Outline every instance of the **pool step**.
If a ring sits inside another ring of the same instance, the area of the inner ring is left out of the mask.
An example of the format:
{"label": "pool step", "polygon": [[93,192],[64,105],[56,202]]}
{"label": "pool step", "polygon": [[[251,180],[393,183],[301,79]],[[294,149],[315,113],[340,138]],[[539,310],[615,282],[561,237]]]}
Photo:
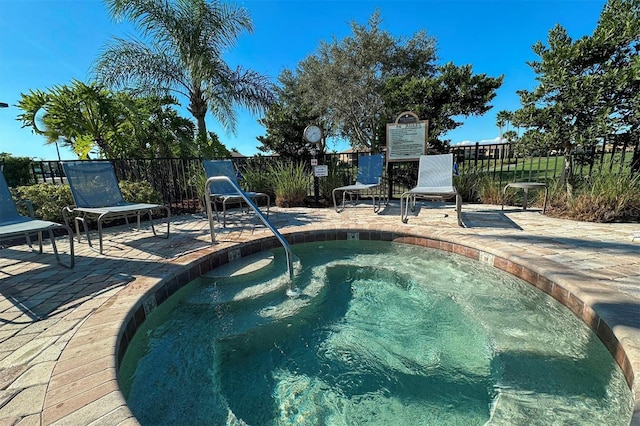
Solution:
{"label": "pool step", "polygon": [[[292,324],[303,322],[306,315],[314,315],[317,305],[323,302],[328,291],[325,287],[328,271],[333,269],[331,265],[323,264],[310,268],[302,274],[299,259],[294,259],[294,267],[297,272],[292,284],[289,279],[286,269],[284,253],[277,250],[275,256],[270,252],[248,257],[242,260],[232,262],[200,278],[201,289],[189,297],[185,302],[209,310],[217,323],[215,337],[224,339],[256,333],[264,333],[272,335],[288,334],[296,329]],[[286,290],[292,285],[300,288],[300,294],[296,298],[287,297]]]}
{"label": "pool step", "polygon": [[[289,327],[291,323],[297,322],[309,311],[313,311],[313,306],[319,303],[323,296],[326,268],[317,268],[310,277],[305,277],[306,285],[302,288],[299,296],[295,298],[287,297],[284,291],[288,285],[288,278],[284,280],[285,284],[280,291],[268,292],[259,297],[253,298],[240,298],[223,303],[212,304],[212,309],[216,314],[221,325],[220,332],[216,337],[221,338],[231,338],[253,332],[266,332],[266,328],[270,329],[274,326],[278,330],[283,323],[285,328]],[[270,287],[271,283],[264,283],[263,286]]]}
{"label": "pool step", "polygon": [[275,257],[273,251],[263,251],[258,253],[244,257],[242,257],[217,268],[203,275],[206,278],[235,278],[262,270],[272,265]]}
{"label": "pool step", "polygon": [[[198,279],[199,285],[203,288],[188,298],[187,303],[201,305],[219,304],[237,301],[258,299],[268,297],[273,294],[284,294],[289,284],[289,279],[285,263],[284,257],[278,255],[274,256],[272,252],[265,252],[237,260],[209,272]],[[294,259],[294,268],[300,269],[300,260]]]}

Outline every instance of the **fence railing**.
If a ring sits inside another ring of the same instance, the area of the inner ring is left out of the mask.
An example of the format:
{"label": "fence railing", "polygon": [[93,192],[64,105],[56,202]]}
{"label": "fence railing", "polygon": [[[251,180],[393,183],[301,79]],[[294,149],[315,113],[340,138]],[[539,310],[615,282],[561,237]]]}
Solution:
{"label": "fence railing", "polygon": [[[205,180],[201,158],[159,158],[155,159],[121,159],[111,160],[119,180],[146,181],[162,195],[163,202],[171,208],[172,214],[190,213],[204,211],[202,196]],[[500,186],[515,181],[548,181],[561,178],[564,166],[564,156],[555,152],[519,154],[511,144],[476,144],[451,147],[460,174],[473,172],[487,175]],[[586,175],[605,170],[636,174],[640,172],[640,149],[637,142],[633,144],[613,144],[595,147],[591,152],[575,152],[573,156],[575,161],[575,173]],[[387,164],[387,177],[390,198],[396,198],[407,189],[415,185],[417,177],[417,161],[407,162],[392,162]],[[355,181],[359,156],[368,153],[350,152],[322,154],[318,159],[318,164],[328,164],[340,167],[341,185]],[[62,167],[58,161],[34,161],[32,165],[33,183],[47,182],[54,184],[66,183]],[[263,156],[259,162],[241,158],[233,160],[240,170],[249,165],[265,165],[273,161],[284,161],[281,157]],[[309,185],[308,196],[314,196],[314,185]],[[309,163],[309,174],[313,170]]]}

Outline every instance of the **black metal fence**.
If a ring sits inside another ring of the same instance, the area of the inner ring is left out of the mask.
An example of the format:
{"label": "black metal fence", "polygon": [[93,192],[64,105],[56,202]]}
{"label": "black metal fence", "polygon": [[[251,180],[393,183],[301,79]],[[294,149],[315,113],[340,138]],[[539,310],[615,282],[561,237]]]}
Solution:
{"label": "black metal fence", "polygon": [[[119,180],[146,181],[162,195],[163,202],[171,208],[173,214],[190,213],[202,211],[202,194],[205,181],[201,158],[158,158],[154,159],[125,159],[111,160]],[[564,156],[554,152],[519,155],[512,144],[476,144],[451,147],[460,174],[473,172],[487,175],[500,186],[513,181],[551,181],[559,178],[563,172]],[[636,174],[640,172],[640,149],[637,140],[634,146],[629,143],[601,145],[588,152],[574,152],[576,164],[575,172],[583,175],[605,170]],[[417,176],[417,161],[387,163],[387,178],[390,198],[394,198],[415,184]],[[319,164],[339,165],[344,185],[353,182],[357,173],[358,157],[369,153],[350,152],[324,154],[317,159]],[[47,182],[54,184],[65,183],[63,170],[59,161],[34,161],[32,165],[33,183]],[[234,161],[241,172],[247,164],[267,164],[273,161],[283,161],[282,157],[260,157],[260,161],[236,157]],[[310,185],[308,192],[309,196],[314,196],[314,186]],[[312,169],[309,163],[310,174]]]}

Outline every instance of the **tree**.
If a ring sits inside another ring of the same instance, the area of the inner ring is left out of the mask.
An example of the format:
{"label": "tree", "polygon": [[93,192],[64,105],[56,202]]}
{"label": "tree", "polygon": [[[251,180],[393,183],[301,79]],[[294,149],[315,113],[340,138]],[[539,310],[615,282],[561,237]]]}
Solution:
{"label": "tree", "polygon": [[[451,63],[436,67],[435,75],[428,77],[413,77],[409,75],[395,77],[388,82],[386,95],[387,105],[397,111],[410,110],[416,113],[420,118],[429,120],[428,141],[431,148],[437,152],[444,152],[449,141],[442,138],[445,133],[463,124],[455,118],[461,116],[482,115],[492,108],[489,103],[496,95],[495,91],[502,85],[502,77],[490,77],[484,74],[473,74],[472,65],[457,66]],[[390,121],[394,116],[389,116],[386,120]]]}
{"label": "tree", "polygon": [[193,145],[194,135],[194,125],[190,120],[179,116],[172,106],[176,104],[176,100],[170,97],[157,97],[135,98],[125,92],[113,93],[96,83],[88,84],[75,80],[69,85],[60,85],[46,91],[33,90],[26,94],[22,94],[17,106],[25,112],[18,116],[24,127],[31,127],[33,132],[45,136],[47,143],[60,143],[69,147],[81,158],[88,158],[91,152],[98,148],[100,157],[111,158],[133,158],[173,156],[192,156],[200,154]]}
{"label": "tree", "polygon": [[[305,127],[311,123],[320,123],[319,117],[311,114],[311,107],[305,104],[303,99],[299,81],[291,71],[284,69],[279,78],[280,85],[277,89],[277,101],[272,104],[267,111],[264,118],[258,120],[267,130],[267,134],[256,138],[262,144],[258,149],[263,152],[274,152],[286,158],[297,158],[310,156],[309,147],[307,147],[302,135]],[[318,148],[319,152],[325,152],[326,148],[326,136]]]}
{"label": "tree", "polygon": [[506,125],[508,132],[508,126],[511,122],[513,118],[513,115],[510,111],[502,110],[497,113],[496,118],[496,124],[499,128],[500,132],[499,137],[501,143],[503,140],[503,129]]}
{"label": "tree", "polygon": [[340,41],[334,39],[331,43],[321,43],[317,53],[308,57],[298,65],[297,73],[303,92],[304,102],[312,107],[311,114],[319,116],[331,134],[348,140],[353,148],[379,150],[386,142],[386,123],[394,120],[396,115],[407,110],[415,111],[420,118],[429,120],[429,138],[433,145],[442,145],[440,138],[443,133],[461,125],[452,118],[458,115],[482,114],[491,107],[486,105],[495,95],[495,91],[501,84],[502,78],[490,78],[483,75],[473,75],[470,66],[457,67],[451,63],[440,67],[436,63],[436,41],[423,31],[415,33],[411,38],[395,37],[379,28],[382,21],[377,10],[370,18],[367,27],[351,22],[352,35]]}
{"label": "tree", "polygon": [[246,9],[215,1],[197,0],[185,0],[173,2],[166,0],[105,0],[111,14],[115,19],[124,18],[132,21],[147,40],[148,44],[140,40],[115,38],[99,57],[94,67],[99,80],[113,87],[130,89],[137,93],[154,94],[165,94],[172,93],[189,99],[188,110],[196,120],[199,135],[207,135],[205,117],[209,111],[227,130],[235,131],[236,116],[234,108],[241,105],[254,113],[260,112],[273,101],[272,85],[267,78],[252,70],[239,67],[233,69],[221,58],[226,49],[230,48],[244,31],[252,32],[252,24]]}
{"label": "tree", "polygon": [[34,133],[42,135],[46,138],[46,143],[54,143],[61,141],[62,145],[70,147],[80,158],[86,158],[91,150],[96,146],[108,157],[113,157],[112,147],[118,145],[117,139],[119,138],[117,108],[111,93],[96,83],[86,84],[74,79],[70,85],[58,85],[45,92],[38,90],[30,90],[28,94],[22,94],[17,106],[24,111],[17,119],[23,123],[22,127],[31,127]]}
{"label": "tree", "polygon": [[533,50],[540,59],[528,63],[536,74],[539,86],[530,91],[524,90],[518,92],[523,107],[514,113],[514,121],[527,128],[522,138],[522,143],[534,143],[546,147],[563,149],[565,161],[564,170],[568,197],[572,196],[574,183],[573,174],[573,154],[579,147],[587,151],[608,135],[623,132],[638,134],[639,118],[640,61],[638,55],[640,48],[640,0],[610,0],[604,7],[594,34],[574,41],[560,24],[549,31],[547,46],[540,41],[533,46]]}
{"label": "tree", "polygon": [[195,132],[195,127],[192,121],[179,115],[173,107],[178,102],[175,98],[168,96],[154,96],[135,98],[124,92],[114,94],[120,108],[120,117],[122,121],[118,127],[120,134],[127,137],[117,139],[118,145],[112,148],[114,156],[122,158],[192,157],[201,155],[200,147],[193,144]]}

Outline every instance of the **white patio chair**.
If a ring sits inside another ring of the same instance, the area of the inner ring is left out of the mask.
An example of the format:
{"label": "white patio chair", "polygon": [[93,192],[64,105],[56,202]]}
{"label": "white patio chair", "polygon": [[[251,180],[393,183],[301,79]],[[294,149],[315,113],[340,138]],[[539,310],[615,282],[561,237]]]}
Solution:
{"label": "white patio chair", "polygon": [[461,197],[457,190],[453,185],[453,154],[428,155],[420,156],[417,185],[413,188],[403,193],[400,198],[401,216],[402,223],[408,223],[408,210],[415,211],[416,198],[441,199],[445,199],[456,198],[456,209],[458,226],[465,226],[461,218]]}

